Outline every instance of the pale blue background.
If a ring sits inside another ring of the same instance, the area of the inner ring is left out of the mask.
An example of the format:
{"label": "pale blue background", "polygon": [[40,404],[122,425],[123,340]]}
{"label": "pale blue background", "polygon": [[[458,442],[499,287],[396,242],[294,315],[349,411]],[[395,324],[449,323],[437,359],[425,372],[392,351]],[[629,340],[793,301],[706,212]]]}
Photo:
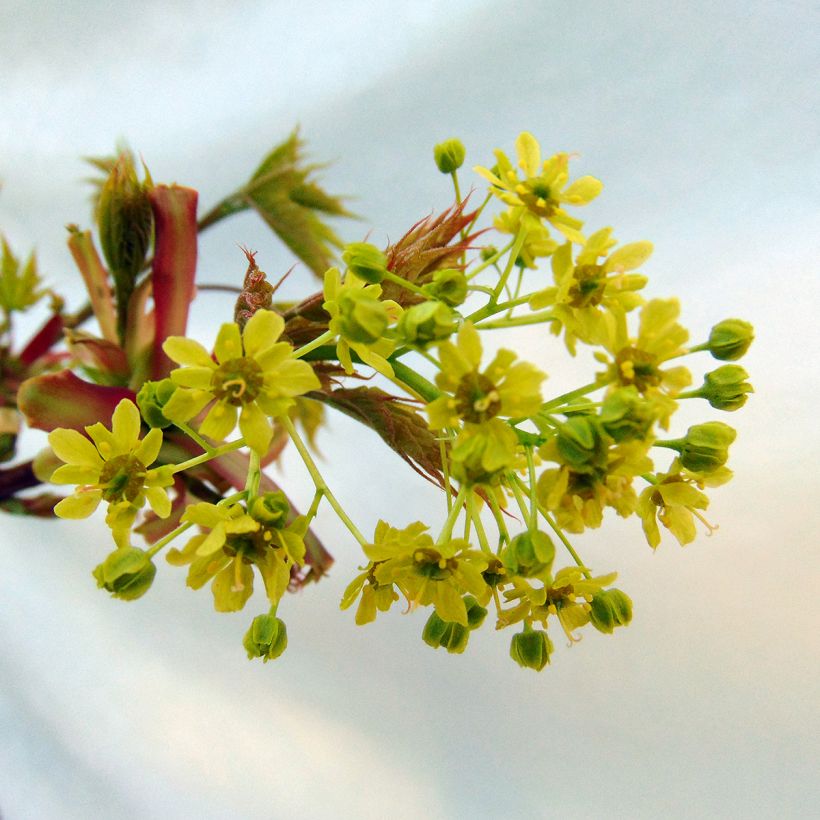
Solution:
{"label": "pale blue background", "polygon": [[[193,185],[207,206],[250,173],[265,150],[299,122],[315,158],[336,160],[323,174],[329,189],[351,193],[365,221],[340,226],[346,239],[395,239],[420,217],[449,204],[450,186],[432,167],[431,146],[454,134],[468,145],[468,164],[492,162],[491,152],[528,128],[548,150],[578,151],[577,172],[601,176],[606,191],[585,213],[589,225],[613,224],[621,240],[653,239],[650,295],[682,295],[685,321],[697,339],[728,314],[753,320],[759,339],[745,362],[758,392],[732,421],[740,432],[731,457],[737,480],[714,494],[710,515],[721,531],[682,550],[668,538],[653,556],[634,521],[615,521],[577,542],[594,567],[620,569],[620,584],[635,600],[635,622],[612,638],[593,633],[569,651],[559,638],[553,665],[539,676],[519,670],[506,656],[509,637],[484,630],[461,658],[431,651],[418,640],[424,617],[392,615],[362,630],[336,604],[358,560],[351,539],[323,512],[318,528],[338,560],[331,578],[283,604],[291,648],[276,664],[247,664],[239,642],[253,611],[227,617],[213,613],[209,593],[186,590],[181,571],[164,566],[150,596],[130,606],[95,591],[89,570],[108,549],[100,520],[71,525],[3,518],[0,539],[0,809],[3,818],[274,818],[809,817],[818,813],[818,713],[817,402],[818,118],[818,4],[811,2],[633,2],[195,3],[0,2],[0,227],[19,251],[36,244],[43,268],[57,284],[76,283],[61,231],[65,222],[89,220],[81,155],[107,153],[121,136],[142,153],[156,179]],[[337,418],[320,439],[328,477],[365,532],[383,515],[398,523],[441,516],[437,495],[351,423]],[[244,271],[237,245],[254,247],[268,272],[284,272],[293,261],[249,214],[210,231],[202,241],[201,280],[228,281]],[[588,380],[585,361],[566,363],[559,345],[524,331],[507,338],[550,373],[550,392]],[[193,330],[208,339],[231,309],[223,298],[208,295],[197,305]],[[310,497],[302,466],[288,457],[281,475],[296,497]],[[287,285],[295,295],[306,286],[304,274]]]}

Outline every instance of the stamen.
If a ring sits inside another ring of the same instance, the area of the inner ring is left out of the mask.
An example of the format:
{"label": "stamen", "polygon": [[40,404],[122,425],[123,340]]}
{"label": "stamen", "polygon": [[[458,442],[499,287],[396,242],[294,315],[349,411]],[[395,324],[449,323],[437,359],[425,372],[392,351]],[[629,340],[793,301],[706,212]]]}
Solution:
{"label": "stamen", "polygon": [[234,592],[242,592],[245,588],[241,576],[242,560],[241,555],[238,551],[234,559],[234,583],[231,589]]}
{"label": "stamen", "polygon": [[707,537],[711,536],[716,531],[719,529],[719,525],[713,525],[698,511],[692,508],[687,508],[696,518],[702,522],[707,529],[706,533]]}
{"label": "stamen", "polygon": [[234,379],[223,382],[223,387],[228,389],[238,385],[239,389],[233,392],[234,398],[241,398],[246,391],[247,385],[243,379]]}

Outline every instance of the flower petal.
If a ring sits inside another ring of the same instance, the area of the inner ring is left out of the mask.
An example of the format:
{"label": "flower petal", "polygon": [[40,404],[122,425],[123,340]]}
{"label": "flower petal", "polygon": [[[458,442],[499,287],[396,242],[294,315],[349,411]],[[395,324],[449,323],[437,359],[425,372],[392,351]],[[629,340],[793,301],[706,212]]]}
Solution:
{"label": "flower petal", "polygon": [[209,402],[213,400],[212,394],[206,391],[179,388],[173,394],[162,410],[163,414],[173,422],[186,422],[200,413]]}
{"label": "flower petal", "polygon": [[157,428],[152,428],[134,451],[134,456],[147,467],[155,461],[161,448],[163,441],[163,434],[161,429]]}
{"label": "flower petal", "polygon": [[272,346],[280,336],[284,328],[284,319],[277,313],[270,310],[261,309],[256,311],[246,324],[243,333],[243,339],[245,354],[252,357]]}
{"label": "flower petal", "polygon": [[240,430],[248,446],[261,456],[265,454],[269,447],[273,432],[269,421],[255,401],[246,405],[242,408],[239,418],[239,424]]}
{"label": "flower petal", "polygon": [[210,368],[198,366],[187,367],[179,368],[171,372],[171,378],[174,384],[184,387],[204,390],[208,390],[211,385],[214,370]]}
{"label": "flower petal", "polygon": [[214,350],[217,360],[221,364],[230,360],[243,356],[242,345],[239,327],[236,323],[225,323],[221,327],[216,340]]}
{"label": "flower petal", "polygon": [[172,336],[165,340],[162,346],[167,356],[180,365],[208,367],[213,369],[215,365],[210,355],[202,345],[194,340],[179,336]]}
{"label": "flower petal", "polygon": [[199,429],[201,434],[212,438],[217,441],[223,441],[233,430],[236,424],[237,412],[237,408],[223,401],[218,401],[212,407]]}
{"label": "flower petal", "polygon": [[59,428],[50,433],[47,439],[56,456],[66,463],[91,467],[101,467],[103,461],[93,444],[84,436],[76,430]]}
{"label": "flower petal", "polygon": [[92,490],[83,492],[68,497],[59,502],[54,508],[54,512],[58,517],[66,519],[79,519],[86,518],[94,512],[99,504],[102,497],[102,490]]}
{"label": "flower petal", "polygon": [[516,140],[516,148],[519,161],[519,165],[528,177],[534,177],[538,175],[541,169],[541,156],[540,147],[534,136],[528,132],[522,132]]}
{"label": "flower petal", "polygon": [[114,439],[114,453],[118,455],[132,451],[139,439],[141,419],[137,406],[129,400],[125,399],[119,402],[112,417],[112,432]]}
{"label": "flower petal", "polygon": [[56,469],[49,479],[51,483],[58,484],[94,484],[99,481],[100,473],[100,468],[74,464],[66,464]]}
{"label": "flower petal", "polygon": [[165,491],[157,487],[146,487],[144,490],[145,497],[155,514],[161,518],[167,518],[171,511],[171,500]]}

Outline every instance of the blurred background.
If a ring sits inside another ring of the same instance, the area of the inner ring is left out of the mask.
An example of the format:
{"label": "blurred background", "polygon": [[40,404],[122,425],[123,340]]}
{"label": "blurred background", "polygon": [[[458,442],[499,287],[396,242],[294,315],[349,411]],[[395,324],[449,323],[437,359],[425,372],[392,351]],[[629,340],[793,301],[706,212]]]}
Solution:
{"label": "blurred background", "polygon": [[[162,563],[151,595],[127,605],[96,590],[89,571],[109,551],[104,526],[98,518],[73,524],[3,517],[0,532],[0,812],[3,818],[594,818],[809,817],[819,812],[819,623],[817,369],[820,8],[815,2],[563,3],[546,0],[371,2],[0,2],[0,227],[19,254],[35,246],[42,270],[75,308],[84,298],[63,239],[65,223],[91,224],[83,156],[108,154],[122,138],[144,157],[155,180],[191,185],[207,208],[247,178],[268,149],[299,124],[313,159],[333,161],[320,175],[330,192],[348,194],[362,221],[336,223],[343,239],[385,243],[451,202],[451,184],[432,165],[432,145],[458,135],[469,149],[461,184],[484,187],[468,168],[492,162],[493,147],[509,152],[520,130],[533,131],[545,151],[578,151],[573,173],[600,176],[605,192],[580,214],[589,228],[612,224],[620,241],[653,240],[648,296],[679,295],[694,341],[721,319],[735,315],[754,322],[758,338],[744,362],[757,392],[729,422],[739,430],[730,463],[737,478],[712,494],[709,516],[721,529],[682,550],[670,536],[653,555],[636,520],[610,519],[575,542],[593,568],[619,570],[619,585],[634,598],[634,623],[610,637],[590,631],[570,650],[558,635],[552,665],[539,675],[519,668],[507,657],[510,634],[480,630],[463,657],[432,651],[419,640],[425,616],[393,613],[362,629],[337,604],[360,559],[349,535],[323,510],[316,527],[337,561],[329,578],[282,603],[291,645],[282,659],[265,665],[247,662],[240,641],[256,607],[228,616],[213,612],[211,594],[186,589],[183,571]],[[352,422],[335,416],[319,437],[323,468],[344,506],[367,534],[380,516],[402,525],[419,518],[440,524],[438,494]],[[245,267],[239,244],[257,250],[259,264],[276,280],[294,261],[257,217],[245,213],[206,232],[201,243],[200,282],[239,282]],[[589,359],[568,360],[559,343],[522,329],[499,340],[546,369],[553,394],[590,380]],[[191,333],[209,343],[232,310],[232,298],[210,292],[196,303]],[[276,475],[296,499],[310,500],[309,482],[298,460],[287,455]],[[293,297],[313,286],[307,271],[299,267],[284,286]]]}

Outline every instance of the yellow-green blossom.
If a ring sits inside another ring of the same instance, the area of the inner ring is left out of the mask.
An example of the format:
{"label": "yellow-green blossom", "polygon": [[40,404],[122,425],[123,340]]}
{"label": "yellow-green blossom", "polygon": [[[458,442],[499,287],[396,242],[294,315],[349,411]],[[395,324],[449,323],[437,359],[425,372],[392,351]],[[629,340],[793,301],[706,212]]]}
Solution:
{"label": "yellow-green blossom", "polygon": [[374,570],[375,565],[371,562],[365,570],[354,578],[345,591],[339,607],[344,610],[349,608],[358,598],[359,602],[355,617],[356,625],[363,625],[375,621],[378,611],[385,612],[389,610],[393,603],[400,598],[393,583],[381,584],[375,579]]}
{"label": "yellow-green blossom", "polygon": [[641,492],[637,506],[637,513],[641,518],[645,535],[650,546],[654,549],[660,544],[661,539],[658,521],[671,532],[682,546],[692,542],[696,536],[695,519],[701,520],[709,534],[716,528],[709,523],[700,511],[707,509],[710,500],[701,490],[705,487],[719,486],[731,480],[732,472],[727,467],[721,467],[708,474],[695,473],[682,467],[679,460],[675,458],[669,472],[656,475],[656,482],[651,484]]}
{"label": "yellow-green blossom", "polygon": [[550,223],[568,239],[573,242],[581,243],[585,240],[579,230],[584,223],[568,215],[561,206],[565,204],[584,205],[596,198],[603,188],[601,181],[591,176],[582,177],[567,186],[569,175],[568,169],[570,154],[559,153],[542,162],[540,147],[533,135],[523,131],[516,140],[518,164],[524,175],[522,179],[506,155],[500,150],[494,151],[498,164],[493,171],[479,166],[473,169],[492,184],[491,191],[506,204],[527,210]]}
{"label": "yellow-green blossom", "polygon": [[185,337],[171,337],[164,342],[163,348],[168,357],[183,366],[171,372],[171,378],[178,388],[162,409],[165,417],[175,422],[187,422],[211,403],[210,410],[199,428],[200,433],[218,441],[224,440],[233,430],[238,420],[241,433],[249,447],[261,455],[267,451],[273,433],[270,417],[282,417],[293,407],[295,397],[320,387],[319,381],[309,363],[292,358],[293,348],[288,342],[277,342],[284,328],[284,319],[274,311],[258,310],[249,320],[241,333],[237,323],[222,324],[214,348],[216,362],[201,344]]}
{"label": "yellow-green blossom", "polygon": [[609,366],[607,372],[600,375],[615,387],[634,386],[640,393],[657,401],[659,423],[664,429],[668,429],[669,420],[676,407],[674,398],[693,381],[687,367],[679,366],[662,369],[663,364],[685,352],[684,345],[690,334],[677,320],[680,310],[678,298],[649,300],[640,310],[639,334],[635,339],[628,336],[626,316],[616,316],[616,327],[614,333],[603,346],[612,354],[612,359],[601,353],[596,353],[595,357]]}
{"label": "yellow-green blossom", "polygon": [[58,503],[53,510],[61,518],[79,519],[89,516],[103,500],[108,502],[107,523],[111,528],[118,547],[129,547],[129,533],[138,512],[147,500],[156,515],[164,518],[170,514],[171,504],[164,488],[174,483],[169,468],[147,469],[158,457],[163,438],[161,429],[151,429],[144,439],[139,438],[141,423],[139,411],[133,401],[122,399],[113,413],[111,431],[99,422],[85,428],[88,438],[76,430],[59,428],[49,433],[49,443],[57,457],[66,463],[56,469],[51,478],[52,483],[79,485],[73,494]]}
{"label": "yellow-green blossom", "polygon": [[441,369],[436,376],[436,384],[446,394],[431,402],[426,408],[433,430],[459,426],[462,421],[469,425],[481,425],[499,417],[527,417],[537,412],[542,402],[540,384],[547,377],[533,365],[527,362],[516,362],[516,353],[502,348],[483,371],[479,371],[482,355],[482,348],[478,332],[471,322],[465,322],[459,331],[456,343],[446,342],[439,346]]}
{"label": "yellow-green blossom", "polygon": [[422,522],[416,522],[402,529],[392,527],[382,520],[376,526],[373,543],[364,547],[365,554],[371,559],[373,576],[378,586],[396,586],[404,595],[412,607],[432,605],[442,620],[468,626],[467,610],[462,595],[470,592],[482,605],[489,599],[490,590],[481,574],[488,567],[488,556],[480,551],[471,549],[468,541],[461,539],[448,540],[444,543],[435,543]]}
{"label": "yellow-green blossom", "polygon": [[330,315],[329,330],[338,335],[337,354],[340,362],[349,375],[354,370],[350,350],[354,351],[361,360],[382,374],[392,378],[393,370],[387,359],[395,347],[395,341],[384,336],[385,332],[400,316],[401,308],[396,301],[379,299],[382,291],[380,284],[367,284],[349,270],[343,278],[338,268],[331,268],[325,273],[323,309]]}
{"label": "yellow-green blossom", "polygon": [[[281,493],[270,493],[257,499],[249,512],[242,504],[216,505],[203,502],[189,506],[182,517],[182,521],[196,524],[207,531],[191,537],[182,550],[171,549],[167,557],[169,562],[178,566],[189,565],[187,584],[197,590],[211,579],[216,611],[234,611],[242,609],[253,591],[253,566],[257,567],[263,579],[267,595],[272,604],[278,603],[288,586],[292,567],[304,564],[305,548],[303,539],[306,531],[304,517],[298,517],[286,525],[287,503]],[[261,501],[266,506],[278,507],[282,515],[270,516],[256,506]],[[272,497],[272,504],[266,504],[267,497]]]}
{"label": "yellow-green blossom", "polygon": [[610,249],[617,243],[611,238],[612,228],[604,228],[589,237],[573,263],[571,243],[566,243],[552,255],[552,268],[555,285],[534,294],[528,305],[535,311],[552,305],[552,313],[560,326],[564,328],[567,347],[574,354],[576,338],[588,344],[604,344],[616,334],[616,319],[642,304],[643,300],[637,291],[644,287],[648,278],[633,272],[647,260],[653,250],[650,242],[629,243],[610,253]]}
{"label": "yellow-green blossom", "polygon": [[527,210],[519,207],[511,207],[496,216],[493,222],[495,228],[501,232],[515,236],[523,231],[524,237],[516,263],[532,269],[537,268],[537,259],[547,257],[554,253],[560,245],[550,235],[549,231],[537,217]]}

